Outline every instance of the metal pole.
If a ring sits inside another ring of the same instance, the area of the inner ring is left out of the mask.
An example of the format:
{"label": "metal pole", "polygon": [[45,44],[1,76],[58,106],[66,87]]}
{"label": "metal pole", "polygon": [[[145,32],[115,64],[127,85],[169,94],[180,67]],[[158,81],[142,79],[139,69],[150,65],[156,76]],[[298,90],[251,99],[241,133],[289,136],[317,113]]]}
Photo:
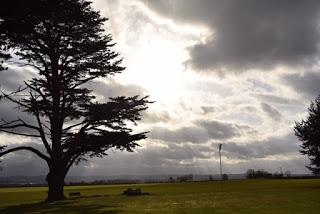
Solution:
{"label": "metal pole", "polygon": [[222,175],[222,167],[221,154],[221,150],[222,144],[219,144],[219,151],[220,165],[220,176],[221,182],[223,180]]}

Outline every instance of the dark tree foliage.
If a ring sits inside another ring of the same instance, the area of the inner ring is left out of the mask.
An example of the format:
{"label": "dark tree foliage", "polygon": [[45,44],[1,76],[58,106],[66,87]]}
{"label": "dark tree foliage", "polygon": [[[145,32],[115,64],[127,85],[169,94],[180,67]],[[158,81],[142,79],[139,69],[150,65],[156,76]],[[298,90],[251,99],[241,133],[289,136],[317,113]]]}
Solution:
{"label": "dark tree foliage", "polygon": [[[4,41],[1,41],[0,39],[0,71],[3,70],[7,69],[5,68],[7,67],[3,66],[4,61],[9,59],[10,58],[10,54],[7,53],[1,50],[1,47],[4,47]],[[1,19],[0,21],[0,26],[1,24]]]}
{"label": "dark tree foliage", "polygon": [[[5,70],[7,68],[3,66],[4,61],[9,59],[10,58],[9,55],[4,53],[0,51],[0,71],[3,70]],[[0,45],[1,47],[1,43]]]}
{"label": "dark tree foliage", "polygon": [[308,156],[310,160],[310,164],[306,166],[311,172],[317,175],[320,173],[320,96],[313,101],[308,109],[308,115],[306,119],[300,122],[296,122],[294,129],[295,134],[302,143],[300,153]]}
{"label": "dark tree foliage", "polygon": [[107,19],[100,16],[99,12],[93,10],[88,1],[82,0],[6,0],[1,2],[0,17],[0,40],[3,53],[19,57],[19,61],[13,60],[7,63],[30,66],[37,71],[38,76],[30,80],[25,80],[25,86],[11,93],[3,91],[1,95],[5,100],[15,103],[20,110],[34,117],[36,123],[31,123],[18,118],[12,121],[3,120],[0,124],[0,131],[13,134],[37,138],[41,140],[47,153],[42,152],[35,148],[27,146],[21,146],[4,150],[0,156],[19,150],[27,150],[34,153],[47,162],[49,169],[47,180],[49,189],[47,201],[64,200],[63,191],[64,179],[71,166],[89,157],[102,157],[107,155],[107,151],[112,148],[121,150],[132,151],[138,145],[137,141],[146,138],[146,133],[133,133],[130,123],[136,124],[141,118],[141,112],[146,109],[149,102],[147,98],[138,96],[128,97],[123,96],[111,98],[108,103],[98,103],[86,86],[88,82],[99,78],[108,77],[123,71],[119,54],[111,50],[114,45],[110,34],[104,35],[103,24]]}
{"label": "dark tree foliage", "polygon": [[222,180],[228,180],[229,178],[230,177],[226,174],[223,174],[222,176]]}
{"label": "dark tree foliage", "polygon": [[246,178],[249,179],[264,178],[272,178],[272,174],[262,169],[256,170],[252,169],[248,169],[246,173]]}
{"label": "dark tree foliage", "polygon": [[250,179],[255,177],[255,170],[253,169],[248,169],[246,173],[246,178],[249,179]]}

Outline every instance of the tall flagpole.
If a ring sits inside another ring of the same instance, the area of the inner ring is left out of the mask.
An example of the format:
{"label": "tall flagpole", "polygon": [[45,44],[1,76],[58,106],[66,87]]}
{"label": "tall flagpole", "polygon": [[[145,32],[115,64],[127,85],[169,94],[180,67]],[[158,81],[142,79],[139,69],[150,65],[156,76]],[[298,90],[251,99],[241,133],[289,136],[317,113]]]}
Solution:
{"label": "tall flagpole", "polygon": [[222,175],[222,167],[221,156],[221,152],[222,144],[219,144],[219,151],[220,165],[220,176],[221,182],[223,180]]}

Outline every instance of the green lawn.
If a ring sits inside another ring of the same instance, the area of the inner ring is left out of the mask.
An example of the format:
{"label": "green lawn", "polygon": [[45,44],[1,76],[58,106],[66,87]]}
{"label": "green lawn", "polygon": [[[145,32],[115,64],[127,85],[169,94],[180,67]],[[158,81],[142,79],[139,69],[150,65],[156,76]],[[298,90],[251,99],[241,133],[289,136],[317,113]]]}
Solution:
{"label": "green lawn", "polygon": [[[261,213],[306,213],[310,214],[315,213],[320,213],[320,180],[243,180],[239,181],[230,181],[224,182],[221,186],[220,182],[200,182],[165,184],[118,185],[88,186],[74,186],[65,188],[65,194],[67,197],[69,192],[80,191],[82,196],[81,198],[68,198],[66,201],[49,204],[42,203],[46,196],[47,189],[43,187],[31,188],[0,188],[0,213],[61,213],[65,214],[74,213],[107,213],[111,214],[122,213],[211,213],[242,213],[246,214]],[[136,188],[138,187],[147,192],[152,194],[149,196],[127,197],[118,194],[129,187]]]}

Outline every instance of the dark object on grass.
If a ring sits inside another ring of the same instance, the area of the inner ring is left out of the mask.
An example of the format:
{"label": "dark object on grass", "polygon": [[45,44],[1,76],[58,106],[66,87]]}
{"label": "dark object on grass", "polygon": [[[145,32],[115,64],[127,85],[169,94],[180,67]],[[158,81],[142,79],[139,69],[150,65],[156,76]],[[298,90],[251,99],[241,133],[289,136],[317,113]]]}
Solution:
{"label": "dark object on grass", "polygon": [[121,195],[132,196],[137,196],[146,195],[150,195],[150,193],[145,192],[141,192],[143,191],[139,188],[135,189],[129,188],[128,189],[124,191]]}
{"label": "dark object on grass", "polygon": [[79,196],[80,197],[81,196],[80,192],[72,192],[68,194],[70,195],[68,196]]}

